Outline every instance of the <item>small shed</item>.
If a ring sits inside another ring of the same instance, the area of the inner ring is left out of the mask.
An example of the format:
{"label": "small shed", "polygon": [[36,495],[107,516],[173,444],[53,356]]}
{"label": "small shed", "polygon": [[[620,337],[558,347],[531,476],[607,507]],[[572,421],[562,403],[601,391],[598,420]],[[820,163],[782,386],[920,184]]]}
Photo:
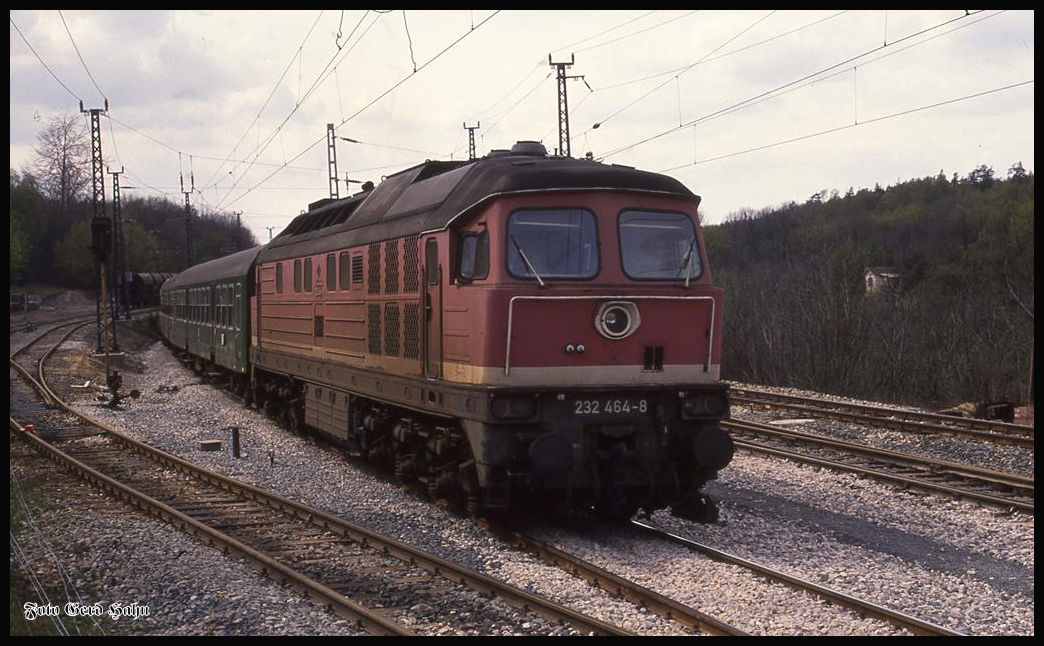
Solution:
{"label": "small shed", "polygon": [[867,267],[864,272],[864,279],[866,287],[866,294],[869,295],[879,294],[886,290],[892,290],[897,289],[901,285],[902,275],[892,267]]}

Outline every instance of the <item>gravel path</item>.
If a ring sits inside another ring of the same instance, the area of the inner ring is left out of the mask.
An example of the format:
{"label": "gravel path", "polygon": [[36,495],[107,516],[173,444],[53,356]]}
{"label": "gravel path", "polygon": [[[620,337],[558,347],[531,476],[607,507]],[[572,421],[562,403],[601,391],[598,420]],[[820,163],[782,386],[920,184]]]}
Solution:
{"label": "gravel path", "polygon": [[[848,475],[740,454],[707,490],[720,504],[722,522],[713,526],[693,524],[657,512],[654,521],[725,551],[783,568],[794,574],[957,630],[979,635],[1033,635],[1033,517],[1006,515],[974,504],[908,492]],[[207,467],[384,532],[433,552],[642,634],[689,634],[686,629],[613,599],[553,567],[507,548],[478,524],[459,518],[351,465],[333,449],[291,434],[205,385],[158,344],[144,354],[145,373],[125,374],[124,389],[139,388],[143,396],[116,413],[84,402],[81,408],[145,441]],[[896,630],[714,562],[678,546],[636,536],[629,530],[544,526],[537,535],[619,574],[759,635],[847,635],[896,634]],[[267,605],[270,615],[287,619],[281,626],[229,623],[232,617],[256,617],[244,599],[267,598],[263,583],[199,576],[199,571],[218,571],[168,557],[162,569],[166,579],[191,581],[203,603],[218,606],[223,618],[215,624],[200,624],[198,615],[218,610],[198,608],[183,633],[165,625],[154,630],[165,634],[212,634],[216,625],[235,634],[309,634],[311,624],[298,624],[285,601]],[[232,459],[225,426],[241,426],[242,458]],[[85,536],[133,536],[133,532],[96,526],[84,520]],[[222,452],[208,453],[197,450],[201,439],[223,439]],[[216,602],[231,597],[244,604],[240,613]],[[338,618],[332,617],[317,630],[332,635]],[[148,592],[158,606],[165,589]],[[130,542],[122,548],[131,555],[142,547]],[[488,626],[483,634],[501,634],[499,627]],[[89,571],[82,578],[93,581],[97,572]]]}

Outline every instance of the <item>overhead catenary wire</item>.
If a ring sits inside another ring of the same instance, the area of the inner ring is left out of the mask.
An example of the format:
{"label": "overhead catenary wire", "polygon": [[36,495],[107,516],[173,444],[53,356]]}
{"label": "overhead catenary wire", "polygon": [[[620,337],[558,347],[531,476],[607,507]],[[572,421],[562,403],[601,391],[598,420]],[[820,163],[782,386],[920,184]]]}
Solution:
{"label": "overhead catenary wire", "polygon": [[106,103],[108,103],[107,95],[100,87],[83,58],[75,41],[62,12],[58,10],[59,16],[72,45],[84,69],[94,86],[105,100]]}
{"label": "overhead catenary wire", "polygon": [[[274,137],[285,137],[286,153],[284,159],[279,156],[278,147],[269,147],[268,154],[244,155],[248,149],[253,147],[253,137],[255,130],[260,134],[257,140],[263,147],[265,139],[279,119],[289,111],[293,101],[306,98],[305,94],[313,77],[323,61],[318,59],[322,58],[325,59],[330,50],[320,50],[324,52],[321,56],[313,56],[312,53],[318,42],[315,36],[324,32],[324,29],[329,34],[329,39],[320,43],[334,50],[335,41],[334,34],[339,32],[347,35],[351,27],[359,17],[362,12],[357,13],[355,16],[346,15],[342,13],[340,16],[337,14],[324,13],[310,39],[308,39],[304,54],[307,55],[303,69],[305,72],[301,79],[300,93],[296,92],[296,81],[290,81],[291,104],[287,106],[282,115],[272,114],[272,102],[264,110],[261,114],[261,124],[257,128],[251,127],[246,139],[243,140],[249,142],[249,145],[240,144],[234,152],[231,163],[224,163],[223,172],[219,172],[210,183],[214,184],[214,190],[207,190],[207,196],[213,199],[215,205],[238,197],[239,193],[247,189],[254,190],[255,193],[271,188],[275,191],[274,183],[269,180],[267,183],[258,184],[258,180],[267,172],[261,169],[281,170],[284,178],[291,177],[292,173],[285,171],[300,170],[307,173],[325,172],[325,169],[310,168],[319,164],[308,163],[307,158],[297,158],[296,163],[293,158],[309,141],[310,132],[306,132],[300,145],[291,138],[291,132],[295,137],[304,125],[301,123],[306,113],[319,106],[317,99],[320,95],[317,93],[310,101],[309,110],[300,110],[293,118],[294,120]],[[401,148],[405,149],[405,146],[396,147],[388,144],[400,143],[396,139],[401,139],[401,143],[411,147],[408,152],[420,152],[428,154],[426,151],[420,151],[419,149],[429,147],[426,142],[422,142],[421,139],[407,140],[399,137],[389,137],[377,136],[376,131],[370,131],[368,124],[370,119],[357,119],[354,124],[350,119],[352,118],[351,112],[369,98],[366,95],[375,96],[371,93],[379,89],[373,82],[375,77],[372,73],[368,75],[368,86],[374,89],[367,91],[364,89],[360,97],[360,87],[365,87],[353,78],[353,85],[350,87],[339,83],[339,79],[335,78],[338,81],[337,99],[344,99],[344,104],[339,113],[332,113],[338,104],[329,102],[327,106],[328,109],[332,107],[328,120],[351,124],[351,128],[345,128],[345,134],[356,136],[361,133],[364,137],[370,133],[370,138],[366,142],[373,141],[378,143],[370,143],[372,145],[391,150]],[[539,66],[534,66],[527,77],[523,77],[520,81],[512,81],[509,85],[515,85],[513,92],[504,95],[494,94],[495,88],[482,88],[488,90],[484,94],[487,97],[486,101],[495,101],[491,107],[497,113],[494,118],[487,119],[484,115],[480,120],[487,133],[489,128],[495,127],[492,137],[499,138],[498,135],[503,135],[510,126],[514,132],[515,123],[520,121],[523,111],[519,109],[524,107],[527,114],[535,107],[533,106],[535,97],[540,103],[543,103],[542,93],[538,96],[536,90],[541,88],[529,84],[531,81],[536,81],[535,76],[546,77],[546,74],[536,72]],[[623,35],[624,37],[642,29],[648,29],[651,24],[662,24],[665,20],[664,13],[656,14],[652,12],[644,12],[638,15],[638,12],[630,12],[626,14],[627,26],[622,28],[616,28],[615,31],[606,30],[605,35],[595,37],[588,36],[581,43],[580,47],[601,46],[602,50],[607,50],[612,47],[613,51],[603,51],[600,55],[616,57],[618,55],[625,56],[625,50],[630,50],[630,47],[636,44],[639,38],[643,43],[651,42],[653,39],[642,36],[637,36],[630,43],[617,37]],[[661,127],[673,126],[687,127],[697,125],[705,122],[697,119],[695,123],[691,119],[700,116],[699,113],[689,111],[687,104],[691,96],[689,88],[692,86],[683,77],[679,83],[677,71],[685,67],[676,67],[669,72],[660,72],[659,77],[653,84],[648,84],[645,88],[673,78],[675,83],[674,91],[667,95],[661,90],[660,95],[652,98],[671,101],[666,106],[668,109],[663,112]],[[601,67],[599,69],[610,69],[616,78],[610,77],[603,80],[612,82],[623,80],[615,85],[603,85],[595,81],[597,77],[591,79],[592,93],[603,94],[603,90],[619,87],[622,83],[637,82],[619,78],[625,75],[635,78],[641,76],[643,79],[649,79],[650,76],[641,74],[655,71],[655,67],[647,64],[639,67],[631,66],[632,61],[628,60],[628,65]],[[610,135],[615,138],[607,140],[611,144],[622,145],[630,141],[636,141],[646,134],[657,130],[655,123],[647,120],[640,121],[636,124],[631,122],[637,120],[637,109],[634,115],[629,116],[626,120],[629,123],[621,125],[620,132],[625,134],[619,135],[614,128]],[[594,96],[594,94],[589,94],[578,102],[571,96],[571,118],[576,119],[577,114],[591,116],[594,111],[592,108],[596,106],[599,111],[606,110],[606,113],[613,110],[605,96]],[[861,120],[865,116],[873,116],[874,111],[868,109],[869,101],[878,99],[870,90],[872,82],[876,82],[877,78],[874,74],[865,75],[860,71],[858,78],[859,79],[858,98],[861,99],[858,106],[858,118]],[[191,151],[191,148],[196,148],[196,146],[183,146],[181,143],[173,143],[181,138],[175,139],[164,131],[156,129],[150,125],[143,130],[149,134],[150,141],[164,145],[172,151]],[[421,54],[422,58],[427,58],[427,54],[423,47],[425,31],[418,32],[418,24],[421,24],[421,20],[416,13],[404,18],[413,18],[414,25],[410,25],[404,20],[404,27],[409,30],[411,43],[416,47],[415,54]],[[377,166],[386,159],[393,160],[399,156],[385,155],[375,151],[364,151],[359,158],[354,161],[358,166]],[[134,151],[138,148],[148,149],[143,141],[134,142],[134,147],[127,148],[126,141],[118,142],[122,145],[107,144],[106,154],[112,154],[114,150],[118,159],[123,162],[123,155],[136,155]],[[402,68],[412,63],[421,63],[422,60],[405,61],[406,48],[398,46],[407,44],[399,40],[395,47],[396,50],[393,62],[399,66],[399,74],[407,73],[412,68]],[[881,39],[879,16],[881,15],[879,12],[873,16],[872,27],[868,27],[862,22],[858,25],[863,31],[871,31],[873,44],[881,45],[882,39]],[[743,51],[757,44],[743,46],[743,43],[735,42],[731,49],[727,46],[703,62],[721,59],[738,51]],[[691,161],[697,159],[695,152],[691,150],[680,159],[660,159],[659,162],[654,161],[648,165],[654,168],[673,165],[671,162]],[[78,38],[77,44],[88,45],[81,33],[82,29],[78,27],[81,23],[73,13],[68,19],[68,27],[72,29],[72,34]],[[904,35],[900,29],[900,22],[895,17],[900,15],[898,13],[893,13],[888,22],[888,39]],[[254,163],[254,171],[240,179],[234,190],[229,191],[229,186],[234,178],[238,176],[247,163]],[[392,33],[403,38],[403,32],[399,31],[401,28],[395,28],[394,23],[399,18],[398,16],[388,16],[396,19],[391,23],[386,22],[375,26],[372,34],[391,26]],[[93,68],[97,65],[90,47],[81,47],[84,61],[86,58],[91,58],[92,72],[105,71]],[[70,74],[68,70],[71,68],[58,66],[53,69],[64,77],[70,77],[77,83],[82,84],[75,76],[75,73]],[[828,20],[840,14],[834,13],[824,18],[825,13],[814,14],[809,18],[803,18],[799,20],[812,20],[812,18],[817,18],[819,22]],[[349,70],[347,64],[339,69],[335,68],[330,72],[344,77],[350,71],[353,75],[357,73],[355,70]],[[309,23],[316,18],[314,12],[311,15],[299,15],[302,30],[310,25],[305,23],[306,20]],[[35,60],[24,54],[18,58],[23,69],[29,65],[35,64]],[[138,117],[134,117],[132,120],[125,119],[131,114],[126,110],[122,110],[122,114],[118,112],[113,113],[120,120],[124,122],[138,121]],[[459,148],[461,137],[466,141],[466,133],[462,135],[459,132],[452,137],[453,140],[444,143],[454,143],[453,149]],[[52,21],[52,31],[55,36],[61,36],[57,41],[60,46],[63,41],[66,41],[66,36],[57,31],[57,21]],[[371,12],[355,33],[357,37],[376,15]],[[113,131],[115,136],[128,136],[113,124],[110,116],[110,131],[106,133],[107,136]],[[596,153],[603,153],[609,147],[598,141],[599,137],[593,136],[591,138],[594,144],[603,150],[595,150]],[[192,152],[202,160],[219,160],[221,151],[213,151],[219,156],[199,155],[198,152]],[[356,53],[370,47],[372,41],[369,36],[356,48]],[[707,150],[705,143],[700,144],[699,153],[706,155],[707,153],[728,152],[720,149],[717,151]],[[354,36],[347,42],[343,36],[339,39],[339,43],[345,49],[356,41]],[[780,96],[783,92],[792,91],[790,88],[779,90],[776,95],[767,95],[758,100],[770,101],[773,96]],[[211,173],[216,164],[207,163],[200,167],[206,169],[206,173],[201,173],[201,177]],[[931,96],[917,103],[930,103],[933,99],[945,98],[946,92],[936,96]],[[844,113],[841,118],[851,119],[853,114],[851,107],[846,104]],[[73,97],[77,96],[73,93],[68,91],[71,89],[71,85],[66,78],[55,79],[56,81],[66,81],[67,88],[63,88],[63,92],[68,92]],[[571,41],[585,36],[582,29],[573,32]],[[705,98],[730,96],[726,93],[708,93]],[[467,14],[463,14],[463,25],[458,25],[458,29],[467,30]],[[256,109],[265,94],[260,93],[256,100],[251,100]],[[39,50],[39,53],[48,58],[50,50],[46,46]],[[850,72],[854,75],[856,68],[849,64],[844,71],[837,74]],[[645,133],[642,130],[625,131],[623,125],[626,125],[629,128],[637,126],[645,129]],[[462,110],[462,117],[469,118],[469,123],[475,123],[474,114],[464,114]],[[69,57],[65,64],[78,67],[82,62],[74,62]],[[171,182],[152,180],[152,185],[162,186]],[[99,82],[108,78],[104,73],[94,76]],[[831,124],[815,124],[811,129],[818,130]],[[40,38],[39,36],[34,37],[35,31],[26,31],[26,35],[36,40]],[[834,85],[826,87],[831,91],[840,91],[840,86]],[[588,133],[577,134],[575,130],[572,139],[575,140],[582,135],[587,138]],[[56,91],[57,88],[50,89],[50,95],[59,97],[61,94]],[[846,96],[851,96],[852,83],[850,78]],[[46,89],[49,82],[40,82],[37,73],[37,82]],[[676,61],[680,58],[674,48],[670,48]],[[327,83],[327,87],[322,92],[333,92],[331,84]],[[531,136],[540,132],[537,131],[519,138],[536,138]],[[763,71],[773,70],[777,68],[771,66],[763,66]],[[744,41],[748,43],[761,36],[745,38]],[[226,174],[230,167],[235,169],[235,175]],[[693,142],[697,141],[695,127],[691,138]],[[519,66],[519,72],[528,67],[524,62]],[[391,78],[384,82],[385,87],[396,79]],[[297,43],[287,43],[286,49],[289,50]],[[398,110],[404,108],[401,102],[394,106]],[[701,128],[700,138],[702,139],[707,131]],[[747,140],[746,144],[767,143]],[[750,15],[741,19],[752,20],[756,16]],[[297,63],[298,59],[294,58],[288,69],[292,69],[293,63]],[[830,71],[821,76],[820,79],[830,78],[826,75],[831,74]],[[365,121],[368,128],[364,132],[361,125]],[[412,119],[414,115],[402,115],[407,120]],[[802,37],[802,43],[805,38],[812,38],[812,33]],[[687,26],[676,26],[675,29],[688,29]],[[790,135],[799,135],[792,130],[786,133]],[[735,149],[743,148],[743,145],[733,146],[730,148]],[[271,98],[273,102],[281,95],[277,94]],[[904,107],[901,105],[888,106],[897,109]],[[386,100],[384,103],[389,104],[396,100],[393,97],[391,101]],[[858,61],[859,65],[864,65],[866,59]],[[685,143],[690,144],[688,135],[685,137]],[[412,39],[412,35],[416,33],[420,38]],[[353,105],[351,102],[357,99],[361,102]],[[740,109],[742,106],[730,106],[733,109]],[[661,146],[649,147],[658,151]],[[783,34],[779,34],[771,38],[781,38]],[[324,22],[328,23],[329,29],[325,29]],[[510,113],[505,113],[504,110],[507,109],[513,110]],[[35,45],[43,45],[45,42],[33,43]],[[737,100],[731,97],[729,102],[732,103]],[[308,152],[311,154],[315,152],[314,147]],[[658,38],[660,42],[665,42],[665,38]],[[12,52],[14,56],[17,53],[17,47]],[[307,180],[307,176],[301,175],[301,179]],[[798,39],[795,38],[792,44],[796,45]],[[582,121],[587,121],[586,116],[581,117]],[[705,38],[703,47],[708,47]],[[314,62],[314,71],[309,71]],[[617,157],[608,157],[608,159],[617,160]],[[377,111],[372,108],[370,109],[371,114]],[[342,24],[339,26],[338,19],[341,18]],[[483,82],[481,85],[492,85],[492,84]],[[14,12],[13,17],[18,17],[18,13]],[[288,70],[287,75],[289,77],[293,76]],[[350,58],[359,59],[354,54]],[[107,90],[112,81],[107,82]],[[346,94],[341,95],[341,87]],[[248,120],[253,115],[248,112]],[[671,65],[662,65],[662,67],[672,67]],[[745,57],[745,63],[751,57]],[[442,42],[449,42],[452,37]],[[960,91],[953,92],[953,94],[960,94]],[[677,103],[677,108],[670,103]],[[115,97],[117,101],[120,101],[120,97]],[[672,138],[672,146],[676,141]],[[608,154],[616,154],[614,150]],[[506,12],[502,15],[506,17],[508,15]],[[888,66],[888,71],[891,71],[891,66]],[[255,148],[255,154],[260,148]],[[275,144],[274,138],[270,143]],[[619,16],[615,20],[622,20]],[[928,18],[934,22],[935,18]],[[335,28],[344,27],[335,31]],[[774,109],[773,114],[779,111]],[[665,141],[662,146],[668,145]],[[286,182],[277,182],[284,185]],[[519,97],[527,95],[520,100]],[[379,108],[383,111],[385,106]],[[762,32],[768,31],[767,27]],[[694,37],[693,42],[698,42]],[[540,123],[545,123],[541,118]],[[355,132],[350,132],[350,129],[355,130]],[[426,29],[426,25],[420,25]],[[301,34],[298,34],[297,38],[301,37]],[[844,56],[838,56],[838,58],[844,58]],[[458,158],[455,154],[452,158]],[[145,175],[139,171],[139,175]],[[778,138],[783,139],[786,135]],[[265,90],[270,88],[259,88]],[[888,108],[884,110],[891,112]],[[225,194],[224,198],[219,197]],[[237,204],[244,204],[240,201]],[[885,70],[880,70],[882,74]],[[755,94],[755,92],[750,92],[750,94]],[[410,109],[414,108],[411,104]],[[15,32],[15,29],[12,29],[12,32]],[[1029,45],[1032,48],[1032,42]],[[510,79],[510,70],[508,70]],[[494,147],[498,147],[495,143]],[[14,44],[17,46],[17,41]],[[175,107],[174,110],[179,110]],[[620,163],[627,163],[627,162],[620,162]]]}
{"label": "overhead catenary wire", "polygon": [[[340,123],[335,125],[336,129],[360,115],[424,69],[432,63],[440,58],[476,30],[480,28],[501,12],[496,10],[476,25],[456,39],[428,60],[419,66],[417,70],[405,76],[370,101]],[[219,206],[227,208],[250,193],[283,169],[279,168],[274,171],[252,187],[232,200]],[[287,161],[293,162],[326,140],[325,134]]]}
{"label": "overhead catenary wire", "polygon": [[[738,38],[768,18],[777,11],[773,10],[768,13],[720,44],[701,58],[681,70],[677,75],[678,76],[687,72],[713,54]],[[667,80],[617,110],[608,116],[598,121],[592,128],[596,128],[604,124],[639,102],[643,100],[670,82],[671,78]]]}
{"label": "overhead catenary wire", "polygon": [[[334,71],[361,40],[364,35],[374,26],[379,18],[378,15],[370,24],[355,43],[343,53],[339,50],[327,63],[322,72],[318,74],[307,91],[302,96],[289,113],[270,134],[265,139],[263,143],[259,142],[253,151],[247,154],[253,157],[239,177],[233,185],[233,188],[244,178],[251,168],[254,162],[268,147],[274,139],[282,130],[282,129],[314,91],[332,73],[331,66],[336,59],[339,53],[342,57],[333,67]],[[313,147],[317,144],[312,144],[305,152]],[[229,189],[229,193],[226,194],[226,198],[230,194],[232,189]],[[293,157],[297,159],[300,155]]]}
{"label": "overhead catenary wire", "polygon": [[923,106],[860,121],[780,141],[693,162],[658,171],[662,173],[669,173],[686,167],[720,160],[766,149],[809,139],[894,118],[992,94],[1020,87],[1034,83],[1033,78],[1025,81]]}
{"label": "overhead catenary wire", "polygon": [[10,16],[9,18],[10,22],[30,50],[37,59],[60,86],[75,99],[82,103],[83,99],[67,86],[47,64],[32,45],[18,26]]}
{"label": "overhead catenary wire", "polygon": [[261,116],[296,59],[301,55],[304,46],[310,37],[323,13],[321,10],[309,28],[294,54],[290,59],[280,76],[275,83],[253,119],[233,146],[231,152],[226,157],[224,162],[216,168],[212,174],[204,183],[204,185],[209,185],[211,180],[219,173],[227,162],[231,159],[233,154],[249,133],[254,124],[260,120]]}
{"label": "overhead catenary wire", "polygon": [[682,128],[705,121],[748,104],[752,104],[757,101],[766,97],[775,95],[785,89],[811,79],[817,78],[829,71],[848,65],[860,59],[881,51],[886,48],[954,23],[974,14],[966,14],[961,16],[918,31],[894,41],[890,44],[876,47],[814,72],[749,98],[745,100],[676,126],[627,145],[612,150],[602,155],[602,159],[619,154],[677,131]]}

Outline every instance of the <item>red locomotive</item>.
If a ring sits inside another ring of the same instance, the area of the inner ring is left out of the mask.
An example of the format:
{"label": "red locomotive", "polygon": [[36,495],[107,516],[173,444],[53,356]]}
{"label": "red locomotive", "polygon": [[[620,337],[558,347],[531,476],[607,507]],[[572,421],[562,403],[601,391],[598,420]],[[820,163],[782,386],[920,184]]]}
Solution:
{"label": "red locomotive", "polygon": [[424,482],[434,497],[460,500],[476,513],[539,505],[591,510],[614,517],[667,507],[679,515],[706,518],[716,513],[699,489],[732,459],[733,445],[718,423],[729,415],[728,389],[719,376],[723,292],[712,284],[696,212],[700,198],[672,178],[627,167],[549,156],[539,142],[519,142],[515,147],[470,161],[429,161],[386,178],[381,184],[347,199],[321,201],[299,216],[256,256],[250,289],[250,379],[252,400],[293,427],[312,427],[342,442],[353,451],[392,468],[400,478]]}

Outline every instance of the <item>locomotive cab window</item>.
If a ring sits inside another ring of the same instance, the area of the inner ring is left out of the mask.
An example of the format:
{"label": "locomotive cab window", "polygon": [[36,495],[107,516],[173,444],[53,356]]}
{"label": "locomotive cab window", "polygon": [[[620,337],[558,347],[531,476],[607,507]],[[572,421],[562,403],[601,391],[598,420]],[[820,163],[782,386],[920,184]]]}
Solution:
{"label": "locomotive cab window", "polygon": [[689,217],[679,212],[661,212],[626,210],[619,215],[619,232],[623,269],[630,278],[640,280],[672,280],[697,278],[702,272],[702,264],[694,226]]}
{"label": "locomotive cab window", "polygon": [[462,234],[460,242],[460,251],[459,276],[463,279],[468,280],[483,279],[488,277],[489,267],[489,234],[487,230],[476,234],[469,232]]}
{"label": "locomotive cab window", "polygon": [[517,210],[510,215],[508,225],[507,255],[509,272],[515,277],[542,280],[548,278],[592,278],[598,273],[597,235],[594,215],[589,211],[581,209]]}

